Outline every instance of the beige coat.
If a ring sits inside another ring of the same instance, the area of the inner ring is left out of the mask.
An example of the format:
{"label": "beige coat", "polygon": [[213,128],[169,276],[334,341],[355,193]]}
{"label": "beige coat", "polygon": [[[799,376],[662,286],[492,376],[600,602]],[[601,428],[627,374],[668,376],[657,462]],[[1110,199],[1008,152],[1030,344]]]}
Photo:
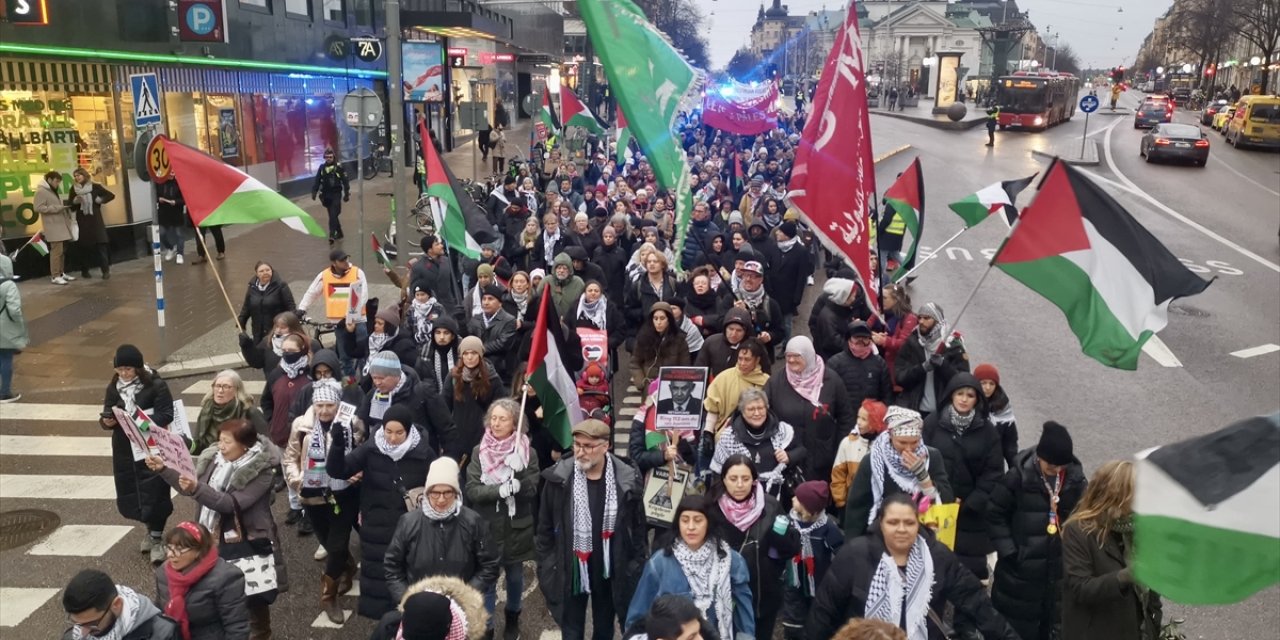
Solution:
{"label": "beige coat", "polygon": [[72,228],[75,223],[61,198],[47,182],[42,180],[37,187],[32,206],[39,215],[41,220],[44,239],[49,242],[63,242],[73,240]]}
{"label": "beige coat", "polygon": [[[299,492],[305,469],[303,458],[306,453],[304,443],[310,438],[315,426],[314,408],[308,408],[306,412],[291,423],[291,431],[282,462],[282,466],[288,486],[295,492]],[[354,443],[347,442],[347,450],[352,450],[364,442],[366,429],[362,421],[353,418],[353,429]],[[302,504],[324,504],[325,500],[322,496],[313,498],[302,498]],[[329,451],[332,445],[332,436],[326,436],[325,451]]]}

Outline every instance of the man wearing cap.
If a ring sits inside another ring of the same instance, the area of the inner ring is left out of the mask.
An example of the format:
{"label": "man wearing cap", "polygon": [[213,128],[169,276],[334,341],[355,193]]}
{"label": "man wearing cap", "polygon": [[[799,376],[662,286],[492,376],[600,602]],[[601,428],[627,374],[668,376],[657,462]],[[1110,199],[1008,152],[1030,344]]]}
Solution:
{"label": "man wearing cap", "polygon": [[781,334],[778,338],[778,344],[785,344],[792,334],[791,328],[792,320],[798,310],[806,289],[801,283],[806,281],[813,272],[813,263],[812,256],[799,237],[798,225],[794,222],[784,221],[774,229],[774,233],[779,254],[778,262],[771,266],[765,284],[767,294],[777,301],[781,315],[779,322]]}
{"label": "man wearing cap", "polygon": [[566,640],[583,640],[586,636],[586,611],[592,608],[593,640],[611,640],[627,609],[648,555],[646,526],[642,502],[642,484],[636,469],[610,452],[611,427],[596,419],[586,419],[572,429],[572,457],[565,457],[542,473],[543,487],[535,542],[538,558],[538,578],[546,603]]}
{"label": "man wearing cap", "polygon": [[749,313],[742,309],[732,308],[723,315],[723,329],[720,333],[707,337],[695,361],[695,366],[708,368],[713,377],[736,365],[738,350],[743,340],[755,334]]}
{"label": "man wearing cap", "polygon": [[318,296],[324,300],[324,316],[327,321],[336,324],[335,341],[344,376],[350,379],[356,375],[355,358],[357,346],[368,340],[366,309],[368,286],[364,272],[358,267],[352,265],[348,254],[340,248],[331,251],[329,257],[330,267],[319,273],[310,285],[299,304],[297,315],[304,317],[309,306]]}
{"label": "man wearing cap", "polygon": [[393,351],[379,351],[368,358],[368,375],[372,385],[355,413],[365,423],[370,434],[382,425],[384,412],[393,405],[403,405],[412,408],[414,388],[418,381],[416,372],[412,368],[403,366]]}
{"label": "man wearing cap", "polygon": [[1061,527],[1074,511],[1087,486],[1087,479],[1079,462],[1074,455],[1071,436],[1065,427],[1054,421],[1045,422],[1038,445],[1018,453],[1013,464],[990,493],[986,518],[990,537],[999,559],[995,571],[992,593],[993,604],[1024,640],[1056,637],[1055,628],[1060,632],[1060,584],[1063,574]]}
{"label": "man wearing cap", "polygon": [[770,355],[770,366],[772,361],[774,348],[783,343],[778,340],[783,333],[781,329],[782,313],[777,301],[768,295],[764,285],[765,265],[755,260],[745,262],[737,272],[738,282],[733,288],[733,295],[722,297],[719,304],[722,313],[727,314],[730,309],[740,309],[746,311],[750,317],[755,337],[765,346]]}
{"label": "man wearing cap", "polygon": [[515,317],[502,308],[502,300],[506,291],[496,284],[489,284],[480,291],[481,305],[479,312],[473,315],[467,325],[468,335],[481,338],[484,356],[505,379],[510,379],[513,362],[509,362],[509,356],[513,356],[517,334]]}
{"label": "man wearing cap", "polygon": [[499,571],[499,557],[490,541],[488,524],[479,514],[462,504],[458,463],[451,458],[442,456],[432,462],[425,480],[426,493],[421,507],[400,517],[386,552],[385,567],[388,589],[393,602],[401,601],[410,585],[430,576],[453,576],[465,581],[473,588],[483,593],[496,581]]}
{"label": "man wearing cap", "polygon": [[840,378],[844,384],[849,395],[849,399],[853,406],[860,407],[863,401],[869,399],[887,403],[891,400],[892,383],[887,364],[879,354],[875,353],[872,343],[872,334],[868,325],[863,320],[853,320],[845,329],[846,347],[828,361],[828,365]]}

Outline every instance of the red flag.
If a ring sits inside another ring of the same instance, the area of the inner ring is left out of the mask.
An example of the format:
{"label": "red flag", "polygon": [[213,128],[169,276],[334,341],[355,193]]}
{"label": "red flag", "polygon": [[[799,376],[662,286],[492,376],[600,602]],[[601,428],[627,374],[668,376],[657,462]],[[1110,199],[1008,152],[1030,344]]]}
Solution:
{"label": "red flag", "polygon": [[814,98],[812,113],[802,134],[787,197],[826,248],[844,257],[858,275],[873,313],[880,315],[878,293],[869,287],[872,278],[868,226],[870,209],[876,191],[864,65],[856,11],[850,9],[823,67],[823,73]]}
{"label": "red flag", "polygon": [[754,87],[737,83],[729,84],[736,89],[727,96],[715,91],[707,91],[704,99],[703,124],[728,132],[741,135],[757,135],[777,129],[777,110],[778,88],[776,83],[771,82],[763,87]]}

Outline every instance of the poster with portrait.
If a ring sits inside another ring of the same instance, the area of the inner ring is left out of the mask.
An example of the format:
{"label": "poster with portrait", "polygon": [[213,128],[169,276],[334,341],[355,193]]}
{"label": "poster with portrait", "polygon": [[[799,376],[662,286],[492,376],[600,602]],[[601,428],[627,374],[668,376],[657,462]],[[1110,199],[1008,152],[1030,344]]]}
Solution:
{"label": "poster with portrait", "polygon": [[228,108],[219,110],[218,133],[222,159],[237,158],[240,154],[240,138],[236,121],[235,109]]}
{"label": "poster with portrait", "polygon": [[674,475],[671,466],[663,465],[650,470],[646,483],[643,497],[646,519],[650,525],[661,527],[669,527],[673,525],[676,508],[685,495],[691,471],[686,467],[674,467]]}
{"label": "poster with portrait", "polygon": [[661,367],[659,374],[659,383],[655,414],[655,430],[683,430],[698,429],[701,424],[703,404],[707,385],[708,369],[704,367]]}
{"label": "poster with portrait", "polygon": [[438,43],[416,42],[406,42],[402,44],[403,59],[402,67],[403,71],[404,99],[411,101],[442,102],[444,97],[443,86],[444,71],[442,46]]}

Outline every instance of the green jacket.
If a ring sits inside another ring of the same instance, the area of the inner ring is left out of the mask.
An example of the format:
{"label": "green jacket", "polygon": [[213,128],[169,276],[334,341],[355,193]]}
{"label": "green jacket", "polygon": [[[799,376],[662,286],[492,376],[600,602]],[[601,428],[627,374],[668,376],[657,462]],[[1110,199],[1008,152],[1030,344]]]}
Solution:
{"label": "green jacket", "polygon": [[470,462],[467,466],[465,492],[466,504],[488,522],[490,535],[489,540],[504,566],[535,559],[534,550],[534,519],[538,505],[536,493],[540,471],[538,458],[535,451],[530,457],[527,466],[515,476],[521,486],[515,496],[515,518],[510,516],[506,499],[500,496],[498,486],[484,484],[481,480],[481,466],[478,446],[473,449]]}
{"label": "green jacket", "polygon": [[8,256],[0,255],[0,349],[17,350],[26,348],[30,342],[26,324],[22,310],[22,301],[18,286],[13,279],[14,273],[12,259]]}

